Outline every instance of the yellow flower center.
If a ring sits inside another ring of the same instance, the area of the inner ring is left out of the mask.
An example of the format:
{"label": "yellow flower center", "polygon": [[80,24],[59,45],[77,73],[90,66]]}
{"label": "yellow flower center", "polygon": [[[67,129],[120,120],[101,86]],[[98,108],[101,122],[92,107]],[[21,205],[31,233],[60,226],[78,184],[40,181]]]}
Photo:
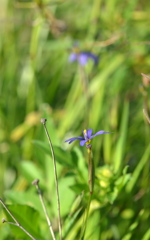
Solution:
{"label": "yellow flower center", "polygon": [[[87,134],[87,130],[85,128],[83,131],[85,139],[88,139]],[[90,144],[91,140],[89,139],[86,143],[86,145]]]}
{"label": "yellow flower center", "polygon": [[74,53],[79,54],[80,52],[80,51],[78,47],[74,47],[73,50]]}
{"label": "yellow flower center", "polygon": [[86,135],[87,131],[85,128],[83,131]]}
{"label": "yellow flower center", "polygon": [[90,144],[91,140],[90,140],[86,142],[86,145]]}

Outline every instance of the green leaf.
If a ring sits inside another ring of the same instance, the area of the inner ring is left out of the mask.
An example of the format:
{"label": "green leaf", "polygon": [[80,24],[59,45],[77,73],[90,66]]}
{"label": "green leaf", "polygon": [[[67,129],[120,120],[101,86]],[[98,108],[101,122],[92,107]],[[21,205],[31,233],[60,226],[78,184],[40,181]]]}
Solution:
{"label": "green leaf", "polygon": [[39,140],[33,140],[32,143],[39,147],[47,154],[51,154],[51,153],[48,143],[43,142]]}
{"label": "green leaf", "polygon": [[80,194],[82,191],[87,192],[89,191],[89,189],[87,185],[85,184],[77,184],[79,183],[72,185],[71,184],[70,189],[72,189],[76,194]]}
{"label": "green leaf", "polygon": [[131,192],[138,179],[143,168],[149,159],[150,153],[150,146],[149,144],[145,151],[142,158],[141,159],[138,164],[136,168],[133,173],[131,181],[129,182],[126,189],[127,189],[127,192]]}
{"label": "green leaf", "polygon": [[[74,153],[70,154],[70,153],[57,146],[53,146],[55,157],[57,162],[62,165],[68,167],[73,167],[77,166],[77,158],[76,158]],[[48,144],[47,144],[43,142],[38,140],[34,140],[33,142],[36,146],[40,147],[43,151],[51,157],[51,152]]]}
{"label": "green leaf", "polygon": [[29,205],[33,207],[39,212],[43,215],[43,211],[38,194],[36,190],[35,191],[35,186],[33,186],[32,189],[27,189],[29,190],[20,192],[11,190],[5,191],[4,196],[5,196],[7,200],[9,200],[14,204],[18,204]]}
{"label": "green leaf", "polygon": [[[7,205],[8,208],[23,228],[25,228],[31,235],[37,239],[43,239],[43,238],[40,233],[39,226],[40,226],[39,223],[40,218],[39,217],[39,213],[34,209],[29,206],[25,205]],[[19,239],[19,238],[24,239],[30,239],[19,227],[11,225],[12,230],[15,236]],[[14,221],[6,211],[7,210],[4,210],[6,215],[9,222],[14,222]]]}
{"label": "green leaf", "polygon": [[123,170],[123,174],[124,176],[127,172],[129,168],[129,165],[126,165]]}
{"label": "green leaf", "polygon": [[143,240],[149,240],[150,238],[150,229],[148,229],[144,235],[142,239]]}
{"label": "green leaf", "polygon": [[115,150],[113,159],[114,171],[117,172],[120,170],[121,170],[123,154],[125,149],[126,140],[127,132],[128,123],[129,111],[129,102],[125,101],[123,108],[123,111],[121,123],[120,132],[119,131],[120,136],[116,144],[116,148]]}
{"label": "green leaf", "polygon": [[20,164],[20,168],[21,172],[26,179],[27,179],[31,184],[34,179],[39,179],[40,181],[40,185],[44,187],[45,185],[43,172],[41,171],[40,167],[39,167],[32,162],[28,161],[22,161]]}
{"label": "green leaf", "polygon": [[[67,177],[59,179],[59,193],[60,197],[61,211],[61,216],[64,216],[69,214],[69,211],[71,207],[73,201],[75,197],[75,193],[70,189],[70,185],[73,185],[74,183],[75,182],[74,177]],[[52,194],[52,200],[51,198],[52,204],[52,208],[55,215],[56,216],[58,215],[57,210],[57,204],[56,195],[54,191]]]}
{"label": "green leaf", "polygon": [[74,158],[72,158],[72,154],[68,153],[70,152],[65,151],[59,147],[54,146],[54,150],[56,158],[56,161],[62,165],[69,167],[76,167],[77,165],[77,158],[72,159]]}

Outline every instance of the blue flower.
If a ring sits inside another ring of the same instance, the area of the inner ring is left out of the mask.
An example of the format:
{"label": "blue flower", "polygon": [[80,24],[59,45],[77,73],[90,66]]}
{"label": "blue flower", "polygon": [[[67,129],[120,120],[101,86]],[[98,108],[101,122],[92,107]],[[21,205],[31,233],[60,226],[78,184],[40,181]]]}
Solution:
{"label": "blue flower", "polygon": [[92,129],[88,129],[86,130],[87,129],[83,130],[83,137],[74,137],[67,140],[64,142],[69,142],[69,144],[76,140],[80,140],[80,146],[84,146],[84,144],[86,144],[88,148],[88,144],[90,147],[90,143],[93,138],[98,135],[100,135],[105,133],[109,133],[111,132],[106,132],[102,130],[100,131],[99,131],[93,135],[92,134],[93,129],[92,131]]}
{"label": "blue flower", "polygon": [[89,59],[93,60],[94,64],[97,64],[98,62],[98,57],[92,53],[90,52],[80,52],[79,50],[75,50],[70,54],[69,58],[69,62],[79,61],[77,62],[82,66],[86,65]]}

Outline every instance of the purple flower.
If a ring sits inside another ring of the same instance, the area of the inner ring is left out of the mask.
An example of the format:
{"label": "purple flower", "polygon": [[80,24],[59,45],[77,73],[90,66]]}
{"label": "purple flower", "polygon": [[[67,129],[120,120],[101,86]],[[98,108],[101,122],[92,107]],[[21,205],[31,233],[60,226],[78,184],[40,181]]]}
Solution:
{"label": "purple flower", "polygon": [[102,130],[97,132],[96,134],[92,135],[92,131],[93,131],[92,129],[88,129],[86,130],[87,129],[83,130],[83,137],[74,137],[67,140],[64,142],[69,142],[69,144],[76,140],[80,140],[80,146],[84,146],[84,144],[86,144],[88,148],[88,144],[89,146],[91,141],[95,136],[100,135],[105,133],[109,133],[111,132],[106,132]]}
{"label": "purple flower", "polygon": [[71,62],[78,61],[81,66],[82,66],[86,65],[89,59],[93,60],[93,61],[96,65],[98,62],[98,57],[90,52],[72,52],[69,57],[69,62]]}

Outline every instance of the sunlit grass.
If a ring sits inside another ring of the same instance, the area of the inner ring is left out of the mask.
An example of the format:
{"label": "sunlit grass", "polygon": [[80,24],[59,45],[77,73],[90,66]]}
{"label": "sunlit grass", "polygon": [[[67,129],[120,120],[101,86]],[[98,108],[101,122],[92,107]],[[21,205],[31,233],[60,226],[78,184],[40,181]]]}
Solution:
{"label": "sunlit grass", "polygon": [[[69,146],[63,141],[74,136],[81,136],[83,128],[93,128],[94,132],[101,130],[109,131],[114,133],[93,139],[93,150],[97,176],[94,198],[92,202],[85,238],[97,240],[102,239],[120,239],[127,240],[132,239],[149,240],[149,194],[150,126],[143,112],[143,107],[150,117],[149,87],[145,86],[144,91],[138,86],[143,83],[141,73],[149,74],[150,56],[149,12],[150,4],[136,0],[123,2],[114,0],[103,1],[97,0],[89,1],[40,1],[44,4],[43,8],[34,1],[25,2],[19,1],[13,2],[8,0],[2,1],[0,13],[0,30],[1,34],[0,45],[1,59],[0,76],[0,151],[1,155],[0,172],[0,195],[8,204],[26,204],[36,209],[39,213],[41,237],[49,240],[48,230],[37,196],[31,183],[35,178],[39,178],[47,203],[48,210],[53,221],[54,230],[58,235],[57,216],[57,203],[53,192],[55,191],[52,164],[49,158],[45,137],[39,118],[46,118],[49,132],[53,143],[57,161],[63,228],[63,234],[66,240],[78,239],[82,223],[82,218],[88,195],[86,151],[76,142]],[[88,62],[84,69],[85,76],[76,62],[72,63],[68,61],[74,42],[78,42],[81,51],[91,51],[99,57],[99,63],[95,67],[92,61]],[[5,224],[0,227],[1,239],[15,239],[15,231],[12,238],[11,229]],[[88,84],[88,106],[87,108],[83,82],[85,77]],[[70,214],[75,199],[80,200],[72,214]],[[89,123],[87,127],[85,123],[86,118]],[[21,239],[28,239],[23,234]],[[85,189],[85,196],[81,194]],[[1,219],[4,213],[1,211]]]}

